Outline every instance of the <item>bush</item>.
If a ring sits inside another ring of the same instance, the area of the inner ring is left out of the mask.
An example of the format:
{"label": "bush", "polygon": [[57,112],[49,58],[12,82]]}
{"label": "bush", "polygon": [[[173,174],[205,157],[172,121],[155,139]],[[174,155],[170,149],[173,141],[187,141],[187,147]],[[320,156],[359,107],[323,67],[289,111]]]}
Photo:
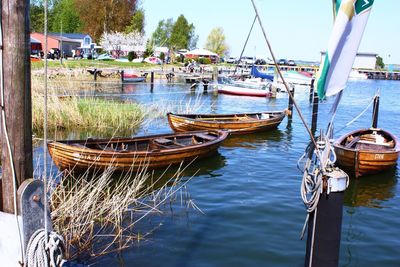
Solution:
{"label": "bush", "polygon": [[207,58],[201,57],[196,60],[199,64],[211,64],[211,62],[210,58]]}
{"label": "bush", "polygon": [[188,65],[192,60],[188,58],[184,58],[184,61],[183,62],[185,67],[188,66]]}
{"label": "bush", "polygon": [[137,54],[133,51],[130,51],[128,54],[128,59],[131,63],[132,60],[137,58]]}
{"label": "bush", "polygon": [[165,55],[162,51],[159,56],[159,57],[164,63],[165,57]]}

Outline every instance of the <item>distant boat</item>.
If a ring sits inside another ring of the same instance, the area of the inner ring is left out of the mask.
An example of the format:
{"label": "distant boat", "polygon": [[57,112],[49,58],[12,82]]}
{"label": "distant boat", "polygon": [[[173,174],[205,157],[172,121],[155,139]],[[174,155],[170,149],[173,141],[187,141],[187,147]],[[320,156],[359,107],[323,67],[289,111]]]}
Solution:
{"label": "distant boat", "polygon": [[274,79],[274,74],[268,73],[264,73],[258,70],[256,66],[254,64],[251,69],[250,75],[255,78],[268,79],[266,80],[273,81]]}
{"label": "distant boat", "polygon": [[279,125],[289,111],[285,110],[283,111],[272,111],[253,113],[220,114],[179,114],[167,113],[168,121],[171,127],[175,131],[210,130],[227,130],[233,134],[238,134],[260,132],[275,128]]}
{"label": "distant boat", "polygon": [[272,94],[267,87],[263,87],[262,89],[257,89],[245,87],[243,87],[236,85],[223,84],[218,86],[218,93],[228,94],[235,95],[245,96],[262,97],[272,97]]}
{"label": "distant boat", "polygon": [[365,80],[363,79],[368,79],[368,75],[364,73],[361,73],[357,70],[352,70],[349,75],[349,79],[360,79]]}
{"label": "distant boat", "polygon": [[400,147],[398,139],[390,133],[381,129],[370,128],[368,129],[357,130],[344,135],[337,140],[334,144],[335,151],[337,156],[337,164],[344,169],[353,172],[356,177],[379,172],[395,166],[399,155]]}
{"label": "distant boat", "polygon": [[146,80],[146,75],[139,75],[129,70],[124,70],[122,78],[123,82],[142,82]]}
{"label": "distant boat", "polygon": [[[296,85],[305,85],[309,86],[311,83],[312,78],[310,76],[304,75],[296,71],[281,71],[282,75],[286,82],[289,83]],[[282,81],[279,76],[278,77],[277,81],[279,82],[283,82]]]}
{"label": "distant boat", "polygon": [[84,172],[89,169],[93,171],[113,168],[117,171],[134,171],[147,166],[150,169],[165,167],[175,164],[179,164],[183,161],[188,162],[192,160],[205,157],[215,152],[223,140],[228,136],[228,132],[224,131],[199,131],[195,132],[191,132],[155,135],[127,138],[98,139],[55,141],[48,143],[48,150],[56,166],[61,170],[69,169],[79,172]]}

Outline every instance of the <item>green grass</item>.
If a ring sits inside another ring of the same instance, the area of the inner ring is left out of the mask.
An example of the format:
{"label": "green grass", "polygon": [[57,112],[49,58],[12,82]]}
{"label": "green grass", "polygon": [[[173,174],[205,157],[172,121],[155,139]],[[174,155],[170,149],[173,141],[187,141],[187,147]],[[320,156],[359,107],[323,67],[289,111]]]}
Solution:
{"label": "green grass", "polygon": [[[61,99],[55,96],[48,97],[47,123],[49,132],[61,129],[65,130],[78,129],[94,129],[98,130],[113,129],[120,131],[125,131],[129,129],[135,129],[141,124],[144,119],[144,114],[143,109],[139,104],[131,103],[121,103],[115,101],[91,98],[80,98],[74,97]],[[34,132],[39,133],[43,132],[44,118],[44,97],[34,91],[32,101],[33,110],[32,123]]]}
{"label": "green grass", "polygon": [[[78,60],[63,60],[62,65],[59,60],[48,60],[48,68],[108,68],[112,67],[139,68],[145,68],[147,69],[156,67],[157,69],[161,65],[155,65],[147,63],[135,63],[129,62],[107,61],[90,60],[84,59]],[[40,61],[38,62],[32,62],[30,67],[34,70],[39,69],[44,69],[44,61]],[[174,66],[169,64],[168,66]]]}

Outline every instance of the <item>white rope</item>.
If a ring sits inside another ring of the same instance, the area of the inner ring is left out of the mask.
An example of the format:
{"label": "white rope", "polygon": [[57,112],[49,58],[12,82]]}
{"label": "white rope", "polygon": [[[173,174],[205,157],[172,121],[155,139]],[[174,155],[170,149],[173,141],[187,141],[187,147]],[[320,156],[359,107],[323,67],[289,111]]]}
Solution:
{"label": "white rope", "polygon": [[[26,267],[55,267],[62,266],[65,261],[63,258],[63,255],[65,250],[63,237],[58,234],[54,232],[46,233],[45,229],[39,229],[32,235],[27,246],[26,255],[25,261]],[[48,240],[46,240],[46,235],[50,236]]]}

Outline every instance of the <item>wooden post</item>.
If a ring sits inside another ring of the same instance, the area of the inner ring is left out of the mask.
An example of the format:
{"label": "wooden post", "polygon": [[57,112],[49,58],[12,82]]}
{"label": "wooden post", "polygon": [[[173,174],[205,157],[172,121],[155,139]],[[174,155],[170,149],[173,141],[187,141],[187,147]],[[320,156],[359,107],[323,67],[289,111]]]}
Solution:
{"label": "wooden post", "polygon": [[150,84],[151,88],[150,87],[151,91],[152,92],[154,88],[154,73],[152,70],[151,73],[149,74],[151,74],[150,78],[151,86]]}
{"label": "wooden post", "polygon": [[95,67],[94,72],[94,81],[98,80],[97,79],[97,70]]}
{"label": "wooden post", "polygon": [[293,110],[293,106],[294,100],[293,100],[294,96],[295,92],[295,86],[291,86],[293,87],[290,87],[291,94],[293,97],[293,98],[291,97],[289,97],[288,108],[290,112],[288,116],[290,118],[292,118]]}
{"label": "wooden post", "polygon": [[124,81],[124,70],[122,70],[120,71],[121,79],[121,83],[125,82]]}
{"label": "wooden post", "polygon": [[33,176],[32,153],[32,136],[31,85],[30,73],[31,69],[30,60],[29,8],[29,1],[21,0],[3,0],[1,8],[2,36],[3,34],[2,47],[3,70],[4,98],[5,121],[12,150],[12,159],[10,159],[3,126],[1,127],[2,141],[2,164],[3,168],[2,179],[3,212],[14,213],[13,181],[12,170],[10,163],[14,165],[16,174],[17,186],[21,185],[24,180]]}

